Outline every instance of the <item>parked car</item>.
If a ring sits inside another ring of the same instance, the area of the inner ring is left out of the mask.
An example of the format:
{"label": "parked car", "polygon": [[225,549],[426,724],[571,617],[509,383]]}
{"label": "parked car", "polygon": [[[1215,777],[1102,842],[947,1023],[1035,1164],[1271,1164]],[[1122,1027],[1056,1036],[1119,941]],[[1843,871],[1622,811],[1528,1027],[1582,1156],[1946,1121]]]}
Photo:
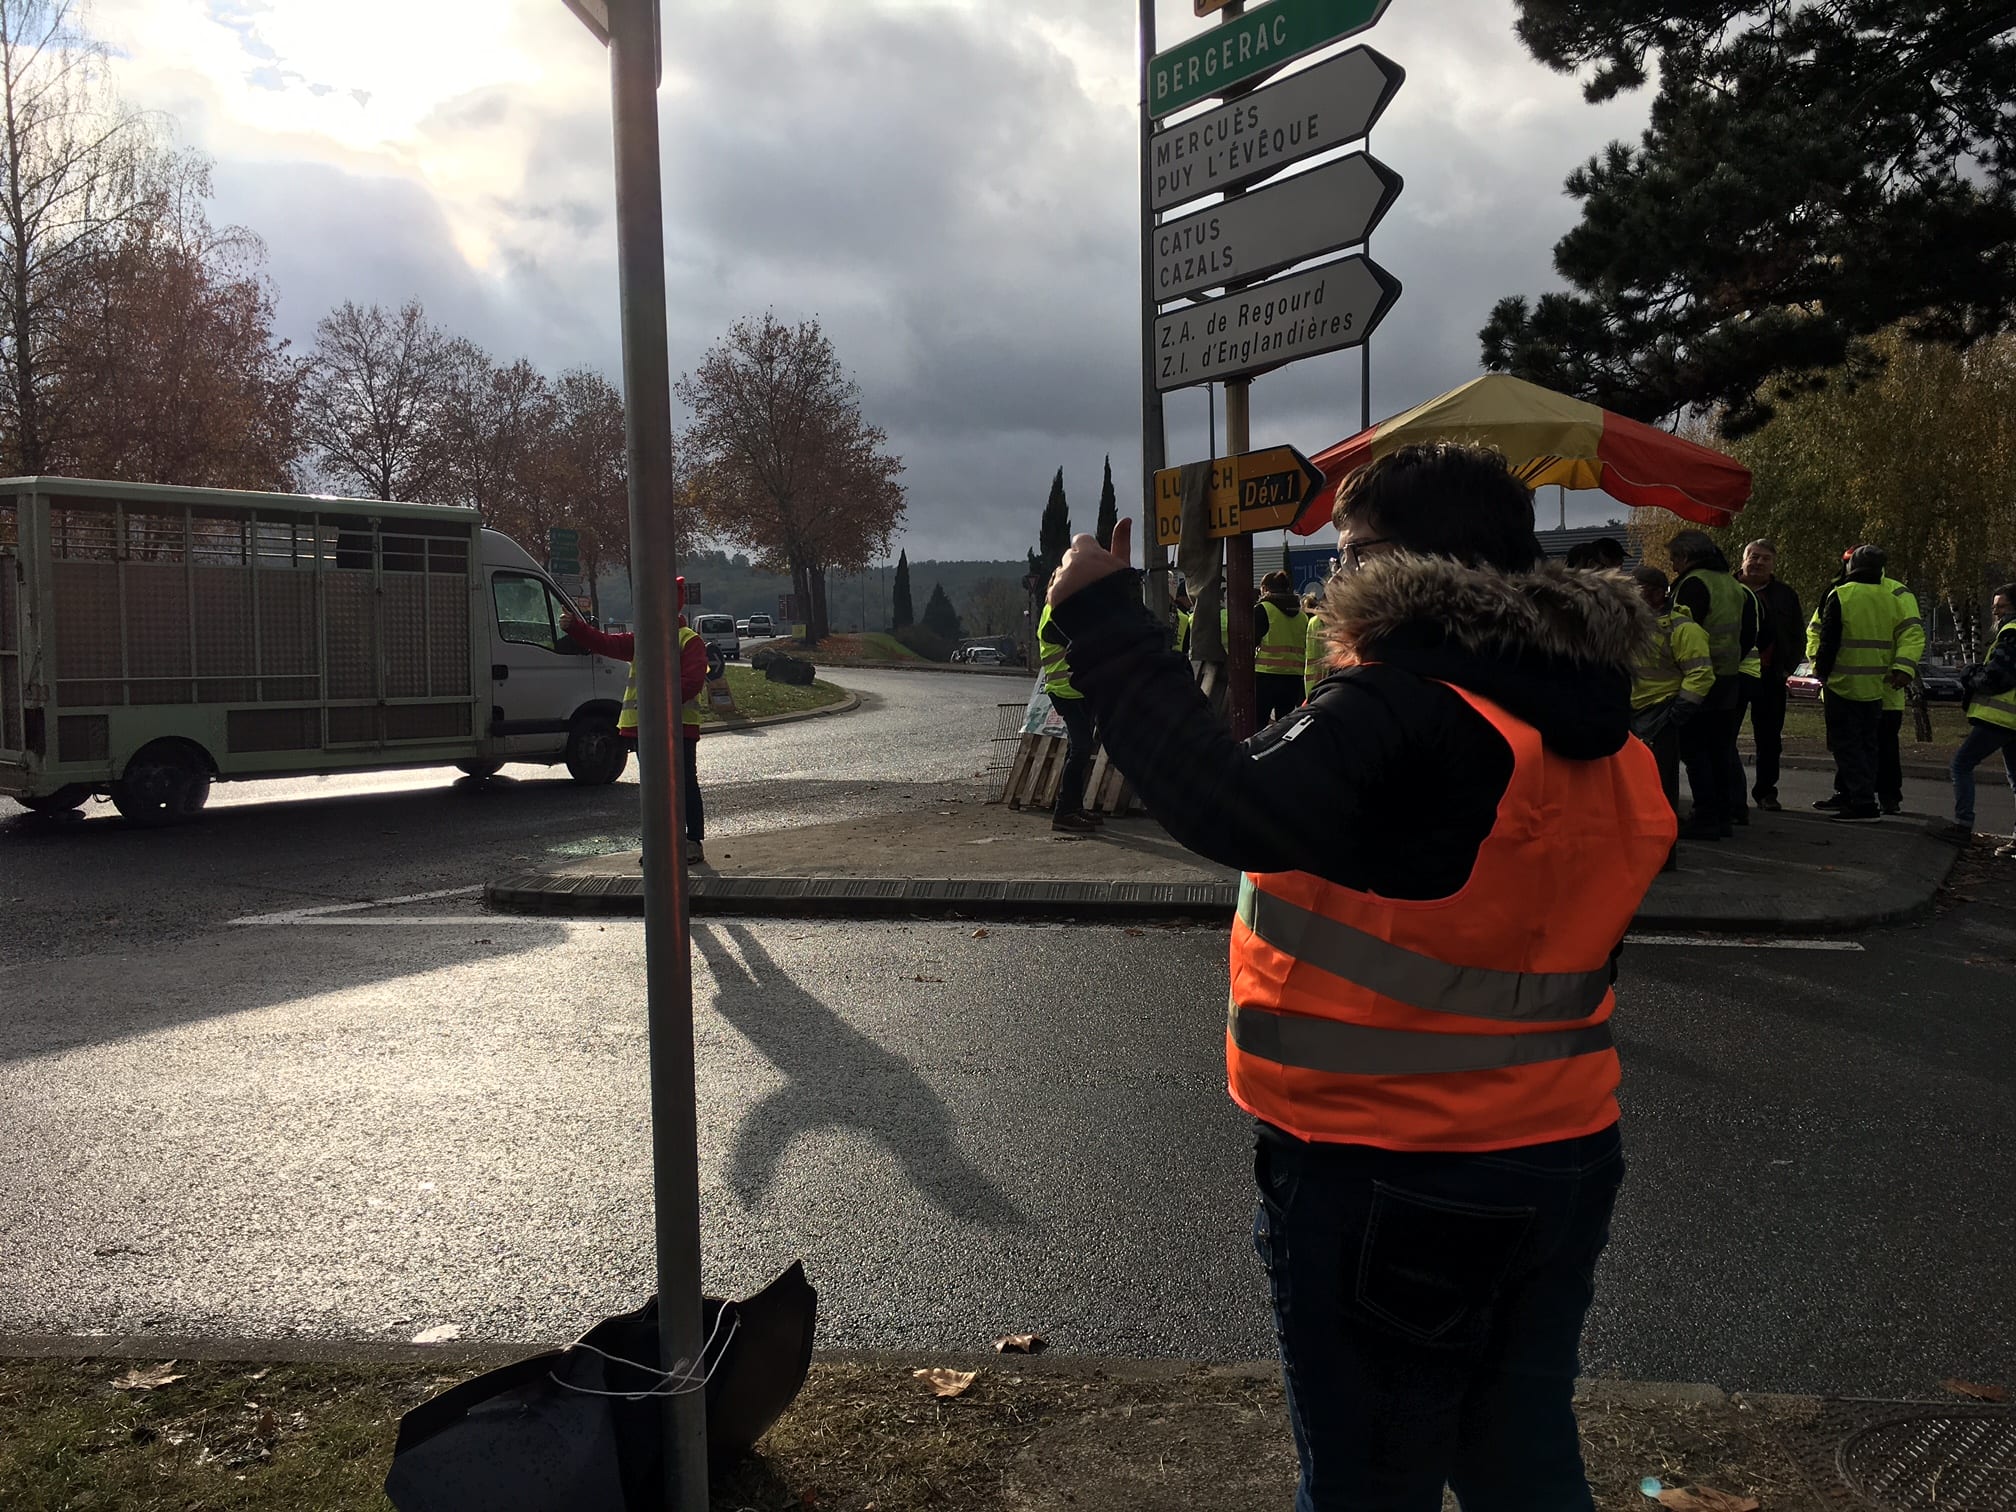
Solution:
{"label": "parked car", "polygon": [[971,647],[966,651],[964,659],[971,664],[987,666],[1003,666],[1008,664],[1007,659],[998,649],[988,646]]}
{"label": "parked car", "polygon": [[1947,703],[1963,703],[1965,696],[1960,680],[1960,669],[1954,666],[1928,663],[1921,668],[1920,681],[1926,702]]}
{"label": "parked car", "polygon": [[751,639],[774,638],[777,634],[772,618],[767,614],[753,614],[748,617],[746,634]]}
{"label": "parked car", "polygon": [[740,640],[735,621],[730,615],[717,613],[701,613],[693,618],[692,627],[708,647],[725,659],[734,660],[740,658]]}
{"label": "parked car", "polygon": [[1788,678],[1786,688],[1788,699],[1817,700],[1822,696],[1823,684],[1813,674],[1813,662],[1805,661],[1800,664]]}
{"label": "parked car", "polygon": [[749,622],[747,618],[736,619],[735,624],[738,635],[746,638],[749,634]]}

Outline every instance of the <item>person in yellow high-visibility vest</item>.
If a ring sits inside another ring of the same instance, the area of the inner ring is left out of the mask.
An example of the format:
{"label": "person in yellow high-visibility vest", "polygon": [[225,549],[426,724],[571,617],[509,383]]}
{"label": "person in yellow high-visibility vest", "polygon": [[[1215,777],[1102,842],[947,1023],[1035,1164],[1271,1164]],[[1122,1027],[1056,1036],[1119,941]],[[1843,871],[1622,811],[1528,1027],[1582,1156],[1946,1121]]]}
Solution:
{"label": "person in yellow high-visibility vest", "polygon": [[[1992,605],[1996,634],[1985,660],[1961,674],[1969,730],[1950,765],[1955,817],[1950,828],[1957,839],[1972,839],[1976,802],[1975,768],[1991,755],[2000,754],[2012,791],[2016,795],[2016,581],[1995,589]],[[2016,859],[2016,834],[1995,850],[1996,857]]]}
{"label": "person in yellow high-visibility vest", "polygon": [[1666,548],[1677,575],[1670,600],[1675,608],[1684,608],[1708,636],[1717,681],[1698,716],[1688,721],[1681,734],[1681,760],[1687,772],[1694,805],[1681,838],[1708,840],[1729,838],[1736,823],[1747,821],[1748,798],[1735,740],[1743,713],[1743,665],[1759,642],[1755,603],[1731,574],[1725,554],[1703,531],[1687,530],[1675,535]]}
{"label": "person in yellow high-visibility vest", "polygon": [[1630,573],[1647,605],[1659,618],[1659,634],[1635,666],[1631,698],[1633,732],[1652,749],[1668,801],[1678,812],[1679,738],[1681,729],[1703,707],[1714,686],[1715,676],[1707,635],[1684,608],[1667,609],[1668,578],[1661,570],[1644,564]]}
{"label": "person in yellow high-visibility vest", "polygon": [[1907,691],[1917,677],[1927,638],[1917,601],[1907,586],[1885,574],[1879,584],[1891,593],[1895,618],[1893,630],[1892,666],[1883,691],[1878,750],[1877,799],[1886,814],[1895,815],[1902,811],[1901,731],[1907,705]]}
{"label": "person in yellow high-visibility vest", "polygon": [[1315,687],[1329,672],[1330,650],[1318,610],[1322,599],[1319,593],[1312,591],[1301,600],[1306,622],[1304,664],[1304,689],[1305,699],[1314,692]]}
{"label": "person in yellow high-visibility vest", "polygon": [[1306,642],[1307,617],[1294,593],[1292,577],[1285,569],[1269,572],[1261,581],[1262,594],[1255,611],[1255,679],[1257,716],[1262,725],[1270,724],[1299,708],[1305,696]]}
{"label": "person in yellow high-visibility vest", "polygon": [[1054,804],[1051,829],[1058,832],[1082,834],[1097,831],[1104,819],[1086,811],[1084,804],[1085,788],[1096,746],[1092,712],[1071,683],[1067,639],[1053,623],[1051,606],[1046,601],[1038,622],[1037,639],[1044,688],[1067,731],[1066,755]]}
{"label": "person in yellow high-visibility vest", "polygon": [[1879,820],[1883,815],[1876,796],[1878,753],[1883,691],[1891,673],[1897,614],[1895,596],[1882,585],[1884,555],[1879,548],[1865,545],[1851,549],[1842,579],[1829,590],[1808,630],[1808,651],[1814,662],[1814,675],[1823,681],[1823,707],[1829,748],[1835,758],[1837,794],[1814,805],[1845,821]]}

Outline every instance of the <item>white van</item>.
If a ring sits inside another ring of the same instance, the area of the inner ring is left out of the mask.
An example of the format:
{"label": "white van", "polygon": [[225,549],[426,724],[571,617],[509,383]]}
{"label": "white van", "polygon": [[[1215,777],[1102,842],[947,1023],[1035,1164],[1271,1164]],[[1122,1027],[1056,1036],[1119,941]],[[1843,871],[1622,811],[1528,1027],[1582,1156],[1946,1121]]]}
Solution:
{"label": "white van", "polygon": [[105,792],[128,820],[157,825],[191,817],[205,804],[213,780],[439,764],[486,776],[507,762],[562,763],[583,784],[616,782],[630,755],[616,728],[628,667],[590,654],[559,632],[559,617],[574,607],[523,549],[465,509],[336,498],[28,477],[0,479],[0,794],[41,812],[61,812]]}
{"label": "white van", "polygon": [[730,614],[701,612],[692,618],[692,627],[705,644],[719,651],[723,659],[734,660],[740,657],[740,641],[736,620]]}

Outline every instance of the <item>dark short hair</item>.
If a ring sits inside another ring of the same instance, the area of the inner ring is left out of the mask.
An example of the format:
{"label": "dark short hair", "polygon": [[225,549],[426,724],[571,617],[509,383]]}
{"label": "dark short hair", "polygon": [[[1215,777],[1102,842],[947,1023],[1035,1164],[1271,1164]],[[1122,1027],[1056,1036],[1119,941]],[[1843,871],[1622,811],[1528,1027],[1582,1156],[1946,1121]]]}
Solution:
{"label": "dark short hair", "polygon": [[1614,538],[1604,537],[1590,543],[1589,548],[1597,560],[1614,567],[1621,567],[1627,558],[1627,553],[1623,545]]}
{"label": "dark short hair", "polygon": [[1742,549],[1744,554],[1759,548],[1769,551],[1775,558],[1779,553],[1775,541],[1770,538],[1759,538],[1745,544]]}
{"label": "dark short hair", "polygon": [[1480,446],[1447,441],[1405,446],[1352,472],[1341,485],[1332,519],[1341,528],[1347,520],[1362,523],[1378,537],[1409,551],[1507,571],[1526,571],[1544,555],[1535,536],[1532,494],[1513,474],[1502,453]]}
{"label": "dark short hair", "polygon": [[2016,604],[2016,582],[2010,582],[1994,589],[1991,597],[2003,597]]}
{"label": "dark short hair", "polygon": [[1666,573],[1647,564],[1633,569],[1631,575],[1634,582],[1643,587],[1651,587],[1664,591],[1670,586],[1670,581]]}
{"label": "dark short hair", "polygon": [[1716,550],[1713,540],[1704,532],[1692,529],[1679,531],[1667,544],[1668,557],[1675,562],[1701,560],[1714,554]]}
{"label": "dark short hair", "polygon": [[1292,592],[1293,582],[1291,574],[1284,570],[1277,569],[1264,575],[1259,585],[1264,592]]}

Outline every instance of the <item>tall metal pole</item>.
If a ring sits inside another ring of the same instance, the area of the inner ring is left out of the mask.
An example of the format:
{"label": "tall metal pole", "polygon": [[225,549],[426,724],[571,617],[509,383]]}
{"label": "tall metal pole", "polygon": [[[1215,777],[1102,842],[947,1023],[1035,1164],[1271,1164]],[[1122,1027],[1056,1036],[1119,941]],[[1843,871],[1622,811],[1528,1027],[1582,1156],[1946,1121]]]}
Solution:
{"label": "tall metal pole", "polygon": [[1138,0],[1137,45],[1140,97],[1139,120],[1140,147],[1139,174],[1141,243],[1140,247],[1142,463],[1140,528],[1135,533],[1142,546],[1146,578],[1146,605],[1159,622],[1167,622],[1170,613],[1169,550],[1157,543],[1155,525],[1155,474],[1165,467],[1165,434],[1162,396],[1155,382],[1154,324],[1157,306],[1154,294],[1154,237],[1156,217],[1152,208],[1150,145],[1154,127],[1149,95],[1150,64],[1156,50],[1155,0]]}
{"label": "tall metal pole", "polygon": [[[697,1373],[702,1363],[697,1137],[689,934],[683,847],[682,762],[692,758],[681,731],[669,365],[657,105],[657,53],[652,0],[609,0],[629,517],[634,575],[648,1027],[661,1363],[666,1370],[682,1359]],[[694,1389],[663,1398],[666,1512],[706,1512],[708,1497],[704,1394]]]}
{"label": "tall metal pole", "polygon": [[[1243,532],[1226,537],[1223,599],[1227,615],[1226,649],[1228,681],[1228,715],[1232,735],[1240,741],[1249,738],[1257,728],[1257,697],[1255,679],[1253,551],[1251,534]],[[1250,426],[1250,378],[1236,378],[1224,382],[1226,429],[1225,455],[1235,457],[1251,449]],[[1234,0],[1220,11],[1220,26],[1229,24],[1243,14],[1244,0]],[[1226,91],[1226,98],[1250,91],[1248,86]],[[1233,191],[1225,196],[1228,203],[1244,191]],[[1227,284],[1228,292],[1243,285]]]}
{"label": "tall metal pole", "polygon": [[1360,344],[1361,358],[1361,431],[1369,430],[1372,424],[1371,387],[1371,360],[1369,338]]}

